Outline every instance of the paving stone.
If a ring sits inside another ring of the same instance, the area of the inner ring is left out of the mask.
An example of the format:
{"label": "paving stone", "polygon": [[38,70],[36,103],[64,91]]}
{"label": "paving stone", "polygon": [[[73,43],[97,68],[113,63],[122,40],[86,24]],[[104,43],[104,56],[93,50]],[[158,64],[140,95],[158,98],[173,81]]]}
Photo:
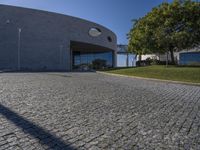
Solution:
{"label": "paving stone", "polygon": [[200,149],[200,87],[187,85],[177,84],[122,77],[109,76],[96,73],[0,73],[0,150],[14,149],[25,150],[34,150],[57,149],[62,150],[89,149],[94,150],[103,149],[107,150],[134,149],[138,150],[143,149],[153,150],[166,149]]}

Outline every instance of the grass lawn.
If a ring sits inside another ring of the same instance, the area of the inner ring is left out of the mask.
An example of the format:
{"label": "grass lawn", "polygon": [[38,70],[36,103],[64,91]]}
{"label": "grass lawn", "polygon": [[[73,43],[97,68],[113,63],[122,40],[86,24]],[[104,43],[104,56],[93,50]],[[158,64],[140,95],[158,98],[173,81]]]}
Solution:
{"label": "grass lawn", "polygon": [[159,65],[154,65],[152,66],[143,67],[131,68],[121,68],[109,70],[107,70],[104,72],[111,73],[125,75],[131,76],[135,76],[148,78],[152,78],[168,80],[178,81],[191,82],[196,83],[200,83],[200,67],[183,67],[169,66],[167,67]]}

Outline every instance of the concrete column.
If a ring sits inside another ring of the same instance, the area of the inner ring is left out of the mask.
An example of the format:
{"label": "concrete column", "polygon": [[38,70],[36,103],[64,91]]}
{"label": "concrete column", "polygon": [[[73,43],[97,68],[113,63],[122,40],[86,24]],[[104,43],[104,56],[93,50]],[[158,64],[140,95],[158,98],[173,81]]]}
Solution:
{"label": "concrete column", "polygon": [[117,53],[116,49],[113,53],[113,60],[114,58],[113,63],[113,67],[117,67]]}

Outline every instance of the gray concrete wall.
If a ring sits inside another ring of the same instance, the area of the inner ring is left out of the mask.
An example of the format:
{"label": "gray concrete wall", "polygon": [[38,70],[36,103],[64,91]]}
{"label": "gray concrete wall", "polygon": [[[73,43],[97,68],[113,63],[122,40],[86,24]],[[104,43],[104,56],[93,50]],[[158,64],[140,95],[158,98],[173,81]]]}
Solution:
{"label": "gray concrete wall", "polygon": [[[112,50],[117,50],[116,45],[117,41],[116,36],[113,32],[106,28],[102,26],[92,22],[77,18],[60,14],[37,10],[3,5],[0,5],[0,70],[4,69],[9,70],[17,70],[17,66],[18,32],[18,28],[22,28],[21,37],[21,47],[20,51],[21,61],[21,70],[50,71],[50,70],[54,71],[58,70],[69,71],[71,67],[70,48],[70,41],[78,41],[86,43],[89,43],[105,47]],[[101,28],[102,34],[97,37],[91,37],[88,33],[89,29],[93,27]],[[112,42],[109,42],[107,38],[109,35],[112,39]],[[61,52],[60,48],[61,44],[63,47]]]}

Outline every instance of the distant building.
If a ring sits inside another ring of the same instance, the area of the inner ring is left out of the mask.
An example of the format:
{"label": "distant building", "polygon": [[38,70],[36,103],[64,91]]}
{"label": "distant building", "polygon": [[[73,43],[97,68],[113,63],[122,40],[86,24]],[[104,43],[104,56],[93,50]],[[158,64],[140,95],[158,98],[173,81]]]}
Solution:
{"label": "distant building", "polygon": [[125,45],[119,44],[121,45],[117,45],[117,67],[134,67],[136,64],[135,54],[128,52],[128,47],[129,46]]}
{"label": "distant building", "polygon": [[[174,57],[176,62],[180,65],[200,65],[200,46],[196,47],[192,49],[187,50],[183,50],[179,52],[174,52]],[[156,60],[163,61],[163,62],[167,60],[167,54],[168,53],[162,54],[156,53],[158,54],[150,54],[142,55],[141,60],[145,60],[149,58],[152,59]],[[171,57],[169,52],[168,55],[168,60],[171,61]],[[138,55],[136,61],[140,60],[139,59],[139,56]]]}
{"label": "distant building", "polygon": [[197,47],[193,49],[188,51],[184,50],[186,51],[181,51],[179,54],[178,61],[180,65],[191,65],[200,66],[200,46]]}

